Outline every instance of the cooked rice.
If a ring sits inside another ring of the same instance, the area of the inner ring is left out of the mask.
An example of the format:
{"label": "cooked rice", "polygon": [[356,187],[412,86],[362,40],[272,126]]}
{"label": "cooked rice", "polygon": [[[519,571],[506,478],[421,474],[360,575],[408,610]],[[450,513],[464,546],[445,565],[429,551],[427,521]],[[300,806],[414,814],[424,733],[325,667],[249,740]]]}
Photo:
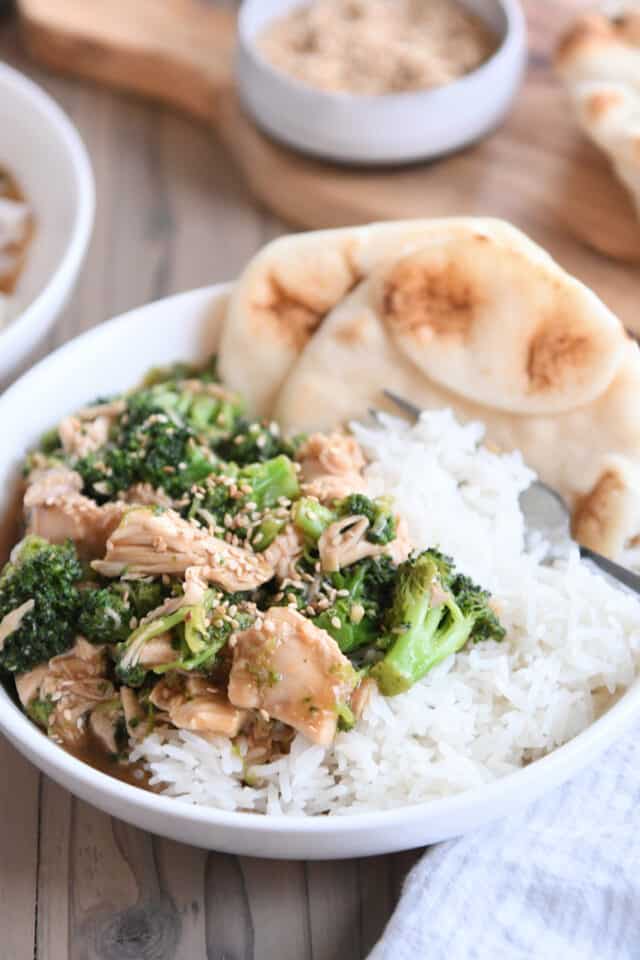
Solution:
{"label": "cooked rice", "polygon": [[242,755],[227,739],[204,737],[184,731],[147,737],[133,756],[147,761],[154,784],[162,785],[165,794],[190,802],[230,810],[240,809],[277,814],[348,814],[412,804],[455,793],[501,777],[563,744],[589,725],[634,678],[640,659],[640,607],[635,597],[615,587],[579,559],[578,550],[567,542],[553,568],[541,562],[547,549],[537,538],[527,541],[517,498],[534,477],[518,454],[496,454],[481,446],[483,431],[479,424],[460,426],[450,411],[425,414],[414,428],[391,417],[375,428],[354,425],[354,432],[372,461],[367,471],[372,494],[391,493],[409,525],[413,542],[419,547],[437,546],[453,556],[458,567],[494,592],[507,633],[504,643],[478,643],[449,658],[403,695],[388,699],[375,695],[354,732],[339,734],[331,750],[312,745],[298,735],[288,757],[246,770]]}

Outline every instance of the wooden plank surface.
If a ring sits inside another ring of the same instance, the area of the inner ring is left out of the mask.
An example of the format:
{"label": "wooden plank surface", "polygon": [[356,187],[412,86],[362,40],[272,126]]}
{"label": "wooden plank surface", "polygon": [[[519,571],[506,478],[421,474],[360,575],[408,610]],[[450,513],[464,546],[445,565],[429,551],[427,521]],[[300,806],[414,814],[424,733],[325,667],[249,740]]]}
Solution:
{"label": "wooden plank surface", "polygon": [[[376,941],[396,901],[403,877],[417,854],[320,864],[277,863],[212,854],[163,840],[119,823],[82,803],[38,773],[0,737],[0,960],[247,960],[350,960],[366,955]],[[233,277],[256,249],[284,227],[256,208],[225,154],[204,129],[168,111],[48,75],[32,66],[19,50],[13,23],[0,22],[0,57],[19,67],[50,91],[73,117],[90,151],[97,183],[98,209],[91,250],[73,301],[40,354],[116,313],[170,293]]]}

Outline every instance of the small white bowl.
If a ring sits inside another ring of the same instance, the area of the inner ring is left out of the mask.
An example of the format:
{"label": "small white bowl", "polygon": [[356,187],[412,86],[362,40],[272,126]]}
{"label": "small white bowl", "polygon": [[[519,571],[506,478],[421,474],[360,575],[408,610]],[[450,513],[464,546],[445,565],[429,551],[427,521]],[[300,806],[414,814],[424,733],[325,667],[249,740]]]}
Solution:
{"label": "small white bowl", "polygon": [[0,330],[0,383],[28,359],[29,355],[50,328],[64,307],[74,285],[89,243],[94,216],[95,196],[93,175],[86,150],[74,126],[53,99],[29,79],[5,64],[0,64],[0,128],[8,133],[0,140],[0,165],[7,167],[19,183],[34,214],[35,232],[13,300],[16,308],[13,317]]}
{"label": "small white bowl", "polygon": [[242,102],[259,127],[276,139],[303,152],[340,162],[373,165],[408,163],[446,154],[480,138],[497,125],[505,114],[520,84],[526,60],[526,27],[519,0],[465,0],[465,5],[483,18],[502,41],[495,53],[476,70],[444,86],[430,90],[375,96],[325,92],[304,84],[273,67],[258,49],[257,38],[268,23],[300,4],[302,0],[244,0],[238,17],[237,82]]}
{"label": "small white bowl", "polygon": [[[0,729],[24,755],[51,777],[84,800],[143,829],[196,846],[238,854],[277,858],[326,859],[372,855],[416,847],[462,834],[523,807],[590,764],[617,741],[640,716],[640,686],[637,680],[612,708],[571,741],[545,757],[497,781],[446,798],[389,811],[327,817],[284,817],[233,812],[202,807],[141,790],[112,778],[75,759],[45,736],[21,711],[0,685]],[[0,398],[0,422],[3,426],[0,453],[0,560],[4,560],[14,532],[16,514],[14,498],[22,458],[48,428],[93,397],[123,390],[140,380],[149,367],[183,360],[201,360],[217,348],[217,306],[229,288],[218,286],[159,301],[104,324],[70,342],[34,367]]]}

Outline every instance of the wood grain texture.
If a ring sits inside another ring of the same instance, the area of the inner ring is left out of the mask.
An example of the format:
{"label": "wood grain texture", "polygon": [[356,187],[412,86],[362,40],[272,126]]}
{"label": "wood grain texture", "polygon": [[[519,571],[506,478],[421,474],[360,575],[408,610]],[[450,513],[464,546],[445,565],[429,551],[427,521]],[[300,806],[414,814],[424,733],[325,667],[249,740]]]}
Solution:
{"label": "wood grain texture", "polygon": [[[233,91],[232,64],[234,25],[232,10],[220,10],[201,0],[137,0],[135,18],[125,0],[18,0],[25,40],[34,58],[55,68],[165,101],[213,125],[258,200],[288,222],[305,227],[320,228],[392,218],[490,212],[513,221],[547,245],[566,239],[567,231],[579,237],[586,245],[609,256],[634,263],[640,262],[640,224],[629,196],[612,171],[606,157],[582,136],[565,91],[551,69],[551,60],[559,35],[577,13],[593,7],[592,0],[523,0],[528,17],[531,58],[525,86],[504,124],[490,137],[450,158],[431,163],[380,171],[339,167],[306,158],[269,140],[246,119]],[[590,259],[576,248],[569,267],[588,269]]]}
{"label": "wood grain texture", "polygon": [[[352,960],[366,954],[377,939],[397,899],[401,881],[417,854],[318,865],[283,861],[275,863],[206,852],[164,840],[119,823],[79,801],[35,770],[0,738],[0,960],[206,960]],[[161,296],[234,276],[257,248],[284,229],[281,223],[254,205],[244,183],[225,152],[205,128],[160,107],[61,79],[34,68],[21,52],[12,23],[0,23],[0,56],[27,72],[57,98],[75,121],[89,150],[97,182],[98,207],[93,240],[79,286],[57,329],[39,351],[40,355],[116,313]]]}

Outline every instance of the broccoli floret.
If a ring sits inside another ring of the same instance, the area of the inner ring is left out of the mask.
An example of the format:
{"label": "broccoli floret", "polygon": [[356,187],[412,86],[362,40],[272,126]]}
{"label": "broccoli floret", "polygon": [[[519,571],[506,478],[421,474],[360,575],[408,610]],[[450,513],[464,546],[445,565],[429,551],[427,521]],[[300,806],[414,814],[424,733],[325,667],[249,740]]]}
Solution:
{"label": "broccoli floret", "polygon": [[79,601],[78,582],[84,574],[73,544],[53,545],[38,537],[30,536],[24,540],[15,558],[5,566],[0,577],[0,621],[30,600],[35,604],[21,619],[18,628],[7,636],[0,654],[0,667],[13,673],[26,671],[58,654],[65,652],[73,644]]}
{"label": "broccoli floret", "polygon": [[[387,633],[382,645],[388,647],[384,659],[373,667],[372,672],[383,695],[391,696],[404,692],[421,679],[434,666],[463,647],[478,625],[480,632],[478,639],[502,639],[505,632],[486,603],[488,595],[465,578],[460,579],[454,576],[450,559],[436,551],[426,551],[415,558],[410,559],[400,566],[390,609],[386,619]],[[460,603],[455,594],[456,584],[460,591]]]}
{"label": "broccoli floret", "polygon": [[161,585],[157,582],[132,581],[125,583],[115,583],[103,588],[82,590],[80,596],[80,611],[78,621],[78,629],[90,642],[111,644],[124,642],[131,633],[130,622],[133,617],[140,620],[162,603],[163,593]]}
{"label": "broccoli floret", "polygon": [[[172,613],[158,617],[140,625],[116,651],[116,676],[126,685],[136,687],[143,683],[149,671],[159,675],[173,670],[209,670],[213,667],[218,653],[227,642],[234,630],[245,629],[254,619],[244,611],[238,609],[231,618],[227,613],[229,606],[228,598],[223,596],[220,592],[212,589],[206,591],[201,604],[185,605]],[[166,632],[172,632],[175,657],[170,663],[146,669],[139,662],[142,651],[147,642]]]}
{"label": "broccoli floret", "polygon": [[253,421],[247,418],[241,418],[236,424],[234,430],[220,440],[215,446],[216,453],[223,459],[243,465],[269,460],[281,454],[292,456],[292,450],[291,445],[282,440],[279,429],[277,425],[259,421]]}
{"label": "broccoli floret", "polygon": [[44,729],[48,731],[49,723],[49,719],[55,707],[54,703],[49,696],[45,698],[35,698],[26,706],[26,711],[31,720]]}
{"label": "broccoli floret", "polygon": [[386,611],[391,601],[391,593],[396,574],[396,568],[388,557],[383,556],[362,560],[339,572],[333,573],[330,578],[331,587],[338,592],[331,607],[312,618],[315,624],[326,631],[335,639],[343,653],[350,654],[360,648],[374,644],[380,635]]}
{"label": "broccoli floret", "polygon": [[[227,518],[233,518],[240,514],[262,513],[278,506],[280,501],[294,499],[299,491],[297,476],[294,463],[287,456],[281,455],[271,460],[246,466],[239,470],[235,465],[229,464],[211,476],[205,485],[203,492],[196,492],[189,511],[189,517],[200,516],[222,532]],[[255,544],[263,550],[279,531],[275,516],[268,514],[256,532],[261,531],[264,537]],[[246,535],[246,527],[238,527],[234,532],[240,536]]]}
{"label": "broccoli floret", "polygon": [[337,518],[337,513],[322,504],[318,500],[307,497],[302,497],[293,504],[292,515],[293,523],[304,536],[307,543],[311,545],[315,545],[324,532]]}
{"label": "broccoli floret", "polygon": [[388,497],[383,497],[372,499],[360,493],[354,493],[341,500],[337,506],[339,516],[362,515],[369,521],[369,527],[366,535],[368,542],[384,545],[394,540],[397,533],[397,522],[392,507],[392,500]]}

